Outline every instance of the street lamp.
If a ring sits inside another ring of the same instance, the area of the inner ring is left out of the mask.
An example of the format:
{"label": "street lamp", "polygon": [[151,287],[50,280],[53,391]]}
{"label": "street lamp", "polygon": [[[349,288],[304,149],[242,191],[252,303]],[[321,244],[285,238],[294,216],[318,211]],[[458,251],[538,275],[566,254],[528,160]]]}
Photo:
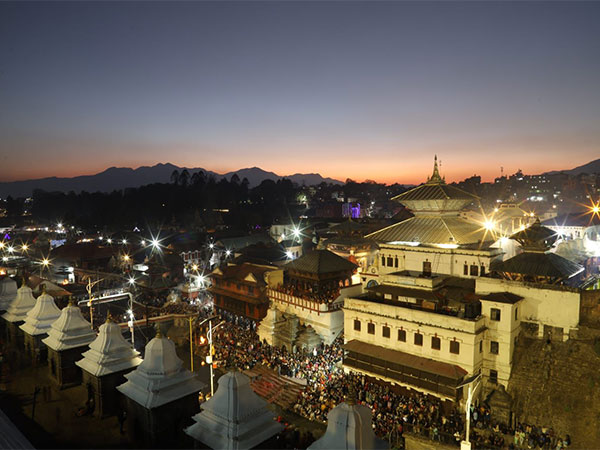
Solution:
{"label": "street lamp", "polygon": [[[468,384],[468,394],[466,406],[466,429],[465,440],[462,441],[460,446],[461,450],[471,450],[471,445],[469,436],[470,432],[470,408],[472,401],[474,393],[478,388],[481,383],[481,372],[469,378],[459,385],[457,389]],[[472,386],[475,384],[475,387]]]}

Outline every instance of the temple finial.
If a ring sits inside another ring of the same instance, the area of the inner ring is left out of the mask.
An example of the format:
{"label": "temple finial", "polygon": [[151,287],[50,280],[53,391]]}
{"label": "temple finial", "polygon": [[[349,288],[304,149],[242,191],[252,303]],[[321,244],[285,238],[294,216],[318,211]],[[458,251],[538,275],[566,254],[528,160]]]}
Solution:
{"label": "temple finial", "polygon": [[429,178],[428,183],[439,183],[443,182],[443,180],[439,173],[437,155],[435,155],[434,160],[434,167],[433,172],[431,177]]}
{"label": "temple finial", "polygon": [[69,295],[68,307],[69,306],[75,306],[75,301],[74,303],[73,295]]}
{"label": "temple finial", "polygon": [[159,325],[157,325],[156,330],[155,338],[159,338],[159,339],[163,337],[162,334],[161,329]]}
{"label": "temple finial", "polygon": [[115,322],[114,321],[114,320],[110,311],[109,311],[106,318],[106,322],[105,323]]}
{"label": "temple finial", "polygon": [[47,292],[46,288],[46,284],[44,282],[42,285],[42,294],[46,294]]}

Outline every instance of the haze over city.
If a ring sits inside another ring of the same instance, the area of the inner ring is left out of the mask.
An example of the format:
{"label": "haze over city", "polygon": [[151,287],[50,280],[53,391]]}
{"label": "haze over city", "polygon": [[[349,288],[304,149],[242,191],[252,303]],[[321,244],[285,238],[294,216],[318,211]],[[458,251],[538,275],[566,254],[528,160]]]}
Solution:
{"label": "haze over city", "polygon": [[559,3],[407,2],[210,2],[152,3],[125,2],[9,3],[0,3],[0,101],[4,113],[0,117],[0,181],[97,173],[111,166],[135,167],[165,162],[223,172],[255,166],[281,174],[317,172],[326,177],[420,184],[430,172],[434,153],[442,160],[442,172],[450,182],[476,174],[486,180],[521,169],[528,173],[571,168],[598,157],[600,98],[597,82],[600,77],[600,29],[597,21],[600,5],[596,2]]}

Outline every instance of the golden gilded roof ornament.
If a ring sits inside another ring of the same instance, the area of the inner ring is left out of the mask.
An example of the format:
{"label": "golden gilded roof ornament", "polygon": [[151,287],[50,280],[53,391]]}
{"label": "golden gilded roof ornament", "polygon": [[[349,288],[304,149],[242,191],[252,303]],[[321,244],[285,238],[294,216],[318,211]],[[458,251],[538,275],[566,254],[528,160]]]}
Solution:
{"label": "golden gilded roof ornament", "polygon": [[435,155],[434,160],[434,166],[432,176],[428,179],[427,183],[435,184],[442,183],[444,182],[443,178],[440,175],[438,165],[437,155]]}

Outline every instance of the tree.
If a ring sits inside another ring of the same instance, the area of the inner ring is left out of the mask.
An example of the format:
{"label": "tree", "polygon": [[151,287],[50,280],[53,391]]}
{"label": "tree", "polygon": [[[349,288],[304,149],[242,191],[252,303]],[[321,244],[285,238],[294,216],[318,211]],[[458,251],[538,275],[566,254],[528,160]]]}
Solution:
{"label": "tree", "polygon": [[179,183],[179,174],[178,170],[174,170],[172,173],[170,178],[172,183],[176,185]]}
{"label": "tree", "polygon": [[230,181],[232,184],[239,185],[240,183],[240,179],[237,173],[234,173],[231,177]]}
{"label": "tree", "polygon": [[181,185],[185,187],[187,186],[190,179],[190,177],[189,173],[187,169],[184,169],[181,173],[179,177],[179,181]]}

